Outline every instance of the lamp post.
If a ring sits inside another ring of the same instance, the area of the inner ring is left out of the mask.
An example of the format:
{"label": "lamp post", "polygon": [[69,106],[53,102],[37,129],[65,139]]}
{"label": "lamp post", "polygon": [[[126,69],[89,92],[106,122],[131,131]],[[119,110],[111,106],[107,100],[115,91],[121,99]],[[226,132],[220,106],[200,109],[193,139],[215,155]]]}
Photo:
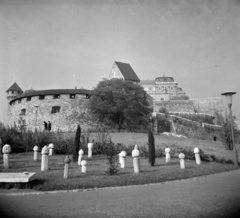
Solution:
{"label": "lamp post", "polygon": [[232,95],[236,94],[236,92],[227,92],[220,94],[226,96],[227,106],[228,104],[230,117],[231,132],[232,144],[233,150],[233,154],[234,166],[239,166],[238,160],[238,156],[236,147],[234,141],[234,133],[233,128],[232,113],[231,106],[232,108]]}
{"label": "lamp post", "polygon": [[37,124],[37,115],[39,106],[33,106],[36,107],[36,113],[35,126],[35,133],[37,130],[37,126],[36,128]]}

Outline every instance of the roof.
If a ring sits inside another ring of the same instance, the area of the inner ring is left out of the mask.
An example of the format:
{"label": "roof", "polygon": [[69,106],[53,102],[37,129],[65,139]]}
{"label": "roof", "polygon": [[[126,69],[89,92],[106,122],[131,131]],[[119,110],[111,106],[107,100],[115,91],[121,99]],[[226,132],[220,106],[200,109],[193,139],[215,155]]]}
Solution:
{"label": "roof", "polygon": [[21,88],[20,88],[16,82],[5,92],[12,91],[18,91],[23,92]]}
{"label": "roof", "polygon": [[11,104],[13,101],[27,97],[37,96],[44,95],[49,95],[66,94],[91,94],[89,95],[95,94],[95,92],[91,90],[83,89],[52,89],[50,90],[42,90],[36,91],[26,92],[17,96],[16,98],[12,99],[9,103]]}
{"label": "roof", "polygon": [[148,85],[153,84],[155,84],[155,80],[142,80],[141,79],[140,84],[141,84],[145,85],[143,84],[147,85],[150,84]]}
{"label": "roof", "polygon": [[140,80],[130,65],[131,64],[119,62],[115,61],[115,62],[122,74],[126,80],[132,80],[130,81],[140,82]]}

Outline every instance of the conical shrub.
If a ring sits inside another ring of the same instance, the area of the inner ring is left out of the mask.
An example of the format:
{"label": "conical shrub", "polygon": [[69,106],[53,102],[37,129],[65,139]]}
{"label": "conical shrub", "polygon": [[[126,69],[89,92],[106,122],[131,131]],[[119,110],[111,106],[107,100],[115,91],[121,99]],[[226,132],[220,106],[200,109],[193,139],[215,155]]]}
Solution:
{"label": "conical shrub", "polygon": [[155,164],[155,142],[153,134],[151,130],[152,129],[149,129],[148,136],[148,147],[149,153],[148,151],[149,163],[152,166],[156,165]]}
{"label": "conical shrub", "polygon": [[78,159],[78,153],[80,149],[80,144],[81,130],[80,125],[77,126],[77,130],[76,132],[74,145],[73,152],[73,162],[76,162]]}

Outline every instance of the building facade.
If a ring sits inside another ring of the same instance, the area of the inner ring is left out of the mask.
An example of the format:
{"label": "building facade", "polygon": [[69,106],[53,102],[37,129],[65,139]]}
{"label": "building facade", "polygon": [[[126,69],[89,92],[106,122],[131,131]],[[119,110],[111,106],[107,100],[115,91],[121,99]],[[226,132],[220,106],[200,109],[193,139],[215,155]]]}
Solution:
{"label": "building facade", "polygon": [[91,120],[89,116],[88,109],[88,103],[93,91],[84,89],[61,89],[41,90],[37,91],[33,90],[28,90],[24,92],[20,91],[19,85],[18,87],[17,84],[10,87],[7,91],[7,97],[9,101],[8,114],[8,124],[15,127],[24,126],[25,129],[33,131],[37,130],[41,131],[45,129],[44,122],[51,124],[51,131],[68,132],[74,131],[79,123],[83,128],[87,128],[90,124]]}

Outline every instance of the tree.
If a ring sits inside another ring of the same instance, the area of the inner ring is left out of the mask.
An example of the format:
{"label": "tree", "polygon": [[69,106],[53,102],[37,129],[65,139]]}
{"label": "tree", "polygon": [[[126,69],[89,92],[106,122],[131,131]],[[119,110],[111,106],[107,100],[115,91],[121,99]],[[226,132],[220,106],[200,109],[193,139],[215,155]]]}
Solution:
{"label": "tree", "polygon": [[138,129],[140,126],[147,125],[149,121],[149,115],[150,111],[149,104],[147,100],[147,94],[140,85],[132,83],[132,82],[119,79],[112,79],[110,80],[105,80],[100,82],[94,90],[96,94],[90,98],[90,109],[92,112],[97,117],[98,121],[104,123],[108,125],[113,125],[117,126],[118,130],[122,129],[124,125],[131,129]]}
{"label": "tree", "polygon": [[[231,130],[231,126],[230,119],[229,115],[225,114],[225,116],[218,111],[215,111],[215,123],[222,126],[222,129],[220,133],[221,140],[227,150],[232,150],[233,148],[232,139]],[[237,117],[233,116],[233,123],[234,139],[238,138],[239,132],[237,129],[236,118]],[[235,141],[236,143],[236,140]]]}
{"label": "tree", "polygon": [[149,158],[149,164],[152,166],[156,165],[155,164],[155,142],[153,134],[151,130],[152,129],[149,129],[148,136],[148,144],[149,156],[148,154]]}
{"label": "tree", "polygon": [[77,130],[76,132],[74,145],[73,154],[73,162],[76,162],[78,159],[78,153],[80,149],[80,144],[81,130],[80,125],[77,126]]}

